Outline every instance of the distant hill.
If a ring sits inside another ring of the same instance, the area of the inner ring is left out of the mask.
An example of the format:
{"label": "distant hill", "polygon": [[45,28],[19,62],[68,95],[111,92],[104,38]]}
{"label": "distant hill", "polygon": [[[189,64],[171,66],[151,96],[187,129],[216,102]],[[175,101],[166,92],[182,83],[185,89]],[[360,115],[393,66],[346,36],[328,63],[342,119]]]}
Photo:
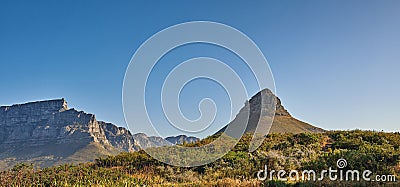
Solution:
{"label": "distant hill", "polygon": [[171,143],[174,144],[179,144],[190,143],[194,143],[199,141],[199,138],[194,137],[190,136],[189,137],[185,135],[178,135],[180,136],[171,137],[167,137],[166,140]]}
{"label": "distant hill", "polygon": [[[276,96],[268,89],[264,89],[253,96],[250,100],[246,102],[244,107],[240,111],[237,115],[235,119],[226,126],[217,132],[218,133],[224,132],[228,126],[237,126],[241,124],[248,115],[248,121],[245,133],[250,133],[255,132],[258,123],[266,123],[266,121],[270,121],[270,117],[274,117],[273,121],[272,126],[269,126],[270,130],[269,132],[278,133],[294,133],[294,134],[306,132],[317,133],[324,132],[325,130],[311,125],[305,122],[299,120],[291,116],[281,103],[281,100]],[[273,102],[276,103],[276,108],[274,116],[268,110]],[[236,132],[227,132],[235,136],[240,133]],[[263,111],[262,115],[260,111]]]}

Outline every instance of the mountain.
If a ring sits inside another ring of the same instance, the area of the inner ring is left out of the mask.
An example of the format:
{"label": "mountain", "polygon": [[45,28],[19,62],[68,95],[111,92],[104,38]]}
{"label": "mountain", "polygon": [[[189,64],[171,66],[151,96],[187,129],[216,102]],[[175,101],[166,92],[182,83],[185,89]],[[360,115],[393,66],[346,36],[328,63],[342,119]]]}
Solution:
{"label": "mountain", "polygon": [[101,156],[114,155],[120,152],[132,152],[150,147],[166,146],[186,142],[192,142],[199,140],[194,137],[179,136],[166,138],[168,141],[160,137],[152,136],[148,136],[142,133],[132,135],[128,129],[101,121],[97,121],[95,115],[79,111],[73,108],[69,109],[65,99],[57,99],[0,107],[0,170],[6,169],[19,162],[33,162],[40,167],[44,167],[66,163],[76,163],[92,161]]}
{"label": "mountain", "polygon": [[64,99],[53,100],[34,102],[0,107],[0,164],[2,170],[19,162],[34,162],[41,167],[73,162],[74,163],[91,161],[100,156],[112,155],[122,151],[134,151],[139,149],[138,145],[131,134],[127,129],[108,123],[97,121],[94,115],[68,108],[67,103]]}
{"label": "mountain", "polygon": [[156,147],[172,145],[165,141],[163,138],[155,136],[147,136],[146,134],[142,133],[136,133],[138,134],[134,134],[133,137],[136,141],[139,146],[143,149],[145,149],[151,147]]}
{"label": "mountain", "polygon": [[185,135],[178,135],[180,136],[171,137],[167,137],[166,140],[171,143],[174,144],[193,143],[197,142],[201,139],[194,137],[191,136],[189,137]]}
{"label": "mountain", "polygon": [[[304,132],[308,132],[315,133],[324,132],[325,130],[311,125],[305,122],[299,120],[290,115],[288,111],[284,107],[281,102],[281,100],[268,89],[264,89],[256,94],[248,101],[246,101],[245,105],[240,111],[232,122],[231,122],[216,133],[221,133],[225,131],[228,126],[234,127],[231,129],[239,129],[238,126],[248,119],[247,126],[244,133],[254,133],[256,129],[258,123],[262,124],[272,120],[272,116],[274,117],[272,125],[269,132],[280,133],[293,133],[295,134]],[[275,114],[272,114],[268,109],[272,108],[270,104],[276,103],[275,108],[276,106]],[[230,134],[235,137],[240,136],[241,132],[225,132],[229,135]]]}
{"label": "mountain", "polygon": [[[6,169],[20,162],[33,162],[40,167],[44,167],[66,163],[76,163],[92,161],[101,156],[114,155],[120,152],[133,152],[150,147],[169,146],[176,144],[191,143],[199,141],[197,137],[188,137],[184,135],[164,138],[153,136],[148,136],[142,133],[135,134],[131,134],[128,129],[109,123],[97,121],[95,115],[79,111],[73,108],[69,109],[64,98],[63,99],[50,100],[33,102],[0,107],[0,170]],[[245,114],[250,111],[249,122],[245,132],[255,132],[259,118],[263,122],[267,120],[274,114],[274,120],[270,131],[283,133],[288,132],[294,133],[309,132],[325,132],[322,129],[296,119],[290,115],[282,105],[280,99],[267,89],[258,93],[249,100],[241,110],[234,120],[218,132],[222,132],[229,126],[234,126],[239,125]],[[276,101],[276,113],[272,113],[267,110]],[[261,115],[260,110],[264,111]]]}

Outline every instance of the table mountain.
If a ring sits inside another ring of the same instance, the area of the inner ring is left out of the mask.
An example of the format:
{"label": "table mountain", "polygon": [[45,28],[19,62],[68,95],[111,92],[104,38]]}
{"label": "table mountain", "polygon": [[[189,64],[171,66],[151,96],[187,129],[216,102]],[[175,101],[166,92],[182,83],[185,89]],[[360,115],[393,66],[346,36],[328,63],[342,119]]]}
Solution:
{"label": "table mountain", "polygon": [[93,160],[99,156],[114,154],[123,151],[134,151],[139,149],[132,135],[127,129],[108,123],[97,121],[95,115],[68,108],[67,103],[64,99],[53,100],[34,102],[0,107],[0,167],[4,169],[4,167],[10,166],[18,162],[33,162],[42,167],[70,162],[85,162]]}

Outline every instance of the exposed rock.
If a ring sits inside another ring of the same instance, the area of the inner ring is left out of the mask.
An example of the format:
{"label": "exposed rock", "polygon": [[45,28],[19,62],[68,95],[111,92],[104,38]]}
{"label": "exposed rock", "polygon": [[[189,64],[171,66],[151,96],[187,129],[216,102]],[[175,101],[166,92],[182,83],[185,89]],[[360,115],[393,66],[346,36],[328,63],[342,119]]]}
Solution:
{"label": "exposed rock", "polygon": [[[114,154],[119,151],[134,151],[138,149],[132,136],[127,129],[96,120],[95,115],[73,109],[68,109],[67,102],[63,99],[43,101],[0,107],[0,160],[6,160],[14,157],[14,162],[29,161],[43,157],[43,162],[40,166],[48,166],[57,163],[61,163],[70,156],[78,152],[86,152],[81,149],[91,147],[91,154],[84,157],[93,159],[100,155]],[[82,160],[86,162],[91,160]]]}
{"label": "exposed rock", "polygon": [[180,136],[170,137],[164,138],[168,141],[173,144],[179,144],[190,143],[194,143],[200,140],[198,139],[200,138],[193,137],[191,136],[189,137],[185,135],[178,135]]}
{"label": "exposed rock", "polygon": [[105,132],[106,137],[113,147],[114,147],[122,151],[133,152],[133,151],[137,151],[139,148],[137,143],[134,139],[130,132],[130,131],[125,128],[121,127],[118,127],[111,123],[107,123],[99,121],[100,126]]}

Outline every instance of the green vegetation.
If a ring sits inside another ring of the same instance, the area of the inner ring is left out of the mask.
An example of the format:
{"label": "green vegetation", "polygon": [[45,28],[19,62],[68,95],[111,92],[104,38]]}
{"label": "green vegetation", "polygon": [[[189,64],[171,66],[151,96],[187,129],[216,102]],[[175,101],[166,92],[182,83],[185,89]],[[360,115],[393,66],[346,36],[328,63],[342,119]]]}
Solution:
{"label": "green vegetation", "polygon": [[[41,169],[35,169],[33,165],[21,164],[16,165],[13,169],[0,173],[0,186],[289,186],[400,186],[400,182],[377,182],[355,181],[345,182],[324,180],[320,181],[293,181],[285,182],[277,181],[276,177],[272,180],[261,181],[257,179],[257,172],[267,166],[269,170],[283,170],[287,171],[296,170],[300,171],[311,170],[321,171],[330,167],[337,169],[336,161],[341,158],[346,159],[348,164],[343,170],[371,170],[374,175],[394,175],[397,180],[400,175],[400,133],[390,133],[355,130],[356,131],[334,131],[317,134],[306,133],[296,134],[269,134],[260,148],[251,154],[247,150],[252,135],[247,135],[242,138],[233,150],[220,159],[205,166],[185,168],[181,167],[173,167],[159,162],[153,159],[143,151],[131,153],[122,153],[118,155],[98,159],[94,162],[77,165],[64,165]],[[213,136],[194,144],[188,144],[184,146],[198,146],[207,144],[217,137]]]}

